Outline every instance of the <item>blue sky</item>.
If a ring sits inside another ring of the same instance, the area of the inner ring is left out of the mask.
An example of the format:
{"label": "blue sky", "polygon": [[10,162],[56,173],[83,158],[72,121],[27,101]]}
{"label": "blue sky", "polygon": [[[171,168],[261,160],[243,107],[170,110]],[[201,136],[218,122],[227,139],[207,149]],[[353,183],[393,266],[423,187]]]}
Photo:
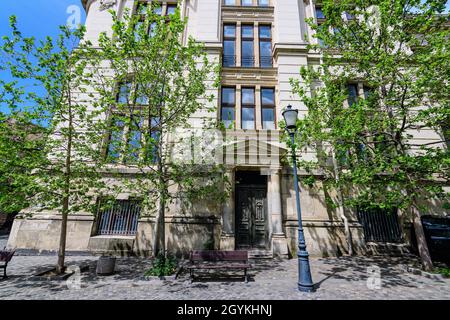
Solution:
{"label": "blue sky", "polygon": [[[0,14],[0,38],[5,35],[11,35],[11,30],[9,24],[9,17],[16,14],[19,30],[27,37],[33,36],[39,39],[43,39],[47,36],[50,36],[55,39],[59,33],[59,26],[67,23],[73,12],[67,13],[68,8],[75,5],[79,7],[81,23],[85,23],[85,12],[81,4],[81,0],[2,0]],[[10,80],[7,74],[0,72],[0,77],[4,80]],[[5,111],[5,107],[0,104],[0,111]]]}
{"label": "blue sky", "polygon": [[2,0],[0,14],[0,37],[9,33],[9,16],[13,14],[17,16],[19,28],[25,35],[40,38],[44,37],[48,35],[55,36],[58,34],[58,26],[66,24],[70,14],[66,13],[67,8],[72,5],[76,5],[80,7],[82,15],[82,23],[84,23],[85,13],[80,0]]}
{"label": "blue sky", "polygon": [[[80,0],[1,0],[0,21],[0,37],[6,35],[10,35],[9,20],[9,16],[13,14],[17,16],[18,24],[19,28],[25,36],[33,36],[39,39],[49,36],[56,37],[59,31],[58,26],[66,24],[71,14],[66,12],[69,7],[74,5],[80,7],[81,19],[81,23],[85,23],[85,13]],[[450,1],[447,5],[447,12],[450,6]],[[5,77],[5,75],[0,74],[0,77]],[[0,111],[2,111],[2,107],[0,104]]]}

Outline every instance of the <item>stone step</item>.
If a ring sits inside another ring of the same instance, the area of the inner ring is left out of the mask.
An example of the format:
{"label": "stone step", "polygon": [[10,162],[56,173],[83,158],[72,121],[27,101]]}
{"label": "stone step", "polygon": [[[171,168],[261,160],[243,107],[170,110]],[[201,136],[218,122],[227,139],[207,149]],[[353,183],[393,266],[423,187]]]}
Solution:
{"label": "stone step", "polygon": [[369,255],[381,255],[402,256],[406,256],[411,255],[410,245],[403,243],[383,243],[369,242],[367,243],[366,244],[366,253]]}
{"label": "stone step", "polygon": [[273,259],[273,252],[268,250],[249,250],[248,253],[249,259]]}

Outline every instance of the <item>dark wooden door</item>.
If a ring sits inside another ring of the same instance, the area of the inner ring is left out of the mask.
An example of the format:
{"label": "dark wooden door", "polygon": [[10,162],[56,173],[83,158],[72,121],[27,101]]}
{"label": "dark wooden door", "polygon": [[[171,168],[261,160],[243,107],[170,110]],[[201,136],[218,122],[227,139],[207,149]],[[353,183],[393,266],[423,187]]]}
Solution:
{"label": "dark wooden door", "polygon": [[236,228],[236,233],[237,249],[249,249],[254,248],[267,249],[268,245],[268,232],[267,209],[267,189],[260,186],[239,186],[237,189]]}

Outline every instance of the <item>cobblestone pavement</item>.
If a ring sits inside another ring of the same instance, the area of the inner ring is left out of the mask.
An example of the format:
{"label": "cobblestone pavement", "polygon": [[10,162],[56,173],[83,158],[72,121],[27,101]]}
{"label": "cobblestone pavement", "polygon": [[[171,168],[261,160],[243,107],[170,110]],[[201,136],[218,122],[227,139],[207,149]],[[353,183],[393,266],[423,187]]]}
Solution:
{"label": "cobblestone pavement", "polygon": [[[418,264],[416,260],[402,258],[376,257],[351,257],[311,259],[311,265],[313,280],[318,287],[316,292],[311,294],[299,293],[296,288],[297,272],[297,260],[255,260],[250,282],[246,285],[240,277],[232,278],[200,279],[191,284],[186,273],[182,272],[177,280],[145,280],[142,273],[149,267],[149,260],[142,258],[121,258],[117,260],[116,272],[114,276],[100,277],[95,274],[95,264],[98,257],[86,256],[67,256],[68,265],[89,265],[89,271],[81,273],[81,288],[77,289],[77,283],[74,277],[69,278],[69,282],[58,280],[48,280],[34,276],[38,272],[52,267],[56,260],[56,256],[26,256],[16,255],[8,267],[9,278],[0,281],[0,299],[64,299],[71,300],[94,299],[120,300],[131,299],[153,299],[157,300],[180,299],[205,300],[227,299],[246,300],[260,299],[264,300],[329,299],[450,299],[450,279],[420,275],[415,275],[406,271],[406,265]],[[376,274],[379,269],[381,282],[377,282]]]}

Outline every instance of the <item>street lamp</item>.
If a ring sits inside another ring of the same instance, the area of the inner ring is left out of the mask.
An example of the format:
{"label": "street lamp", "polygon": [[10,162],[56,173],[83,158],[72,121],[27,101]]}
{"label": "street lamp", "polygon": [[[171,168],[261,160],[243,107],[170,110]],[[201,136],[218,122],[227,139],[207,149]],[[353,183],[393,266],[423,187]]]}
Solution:
{"label": "street lamp", "polygon": [[309,255],[306,249],[306,245],[302,223],[300,200],[298,181],[297,166],[295,147],[295,135],[297,128],[298,110],[294,109],[293,110],[290,104],[283,113],[286,124],[286,130],[289,134],[291,138],[292,147],[293,170],[294,180],[294,184],[296,195],[296,202],[298,221],[298,254],[297,252],[298,260],[299,275],[298,290],[304,292],[310,292],[314,291],[314,286],[312,280],[309,261]]}

